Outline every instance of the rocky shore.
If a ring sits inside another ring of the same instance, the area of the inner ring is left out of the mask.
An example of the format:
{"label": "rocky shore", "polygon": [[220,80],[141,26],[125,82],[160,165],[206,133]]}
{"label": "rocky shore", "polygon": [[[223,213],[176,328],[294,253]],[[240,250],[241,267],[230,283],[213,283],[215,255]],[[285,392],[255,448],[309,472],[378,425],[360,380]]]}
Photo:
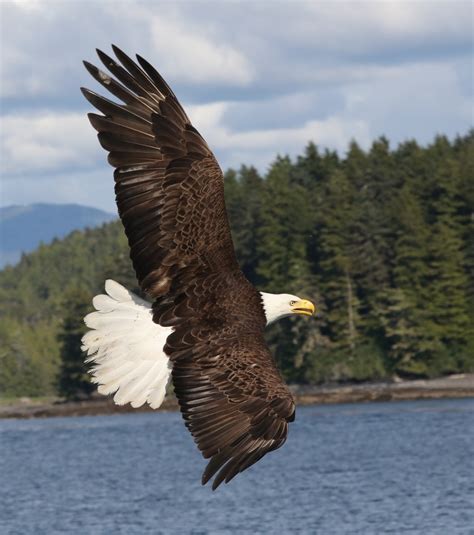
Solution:
{"label": "rocky shore", "polygon": [[[474,374],[462,374],[437,379],[356,384],[346,385],[326,385],[322,386],[296,385],[290,386],[299,405],[313,404],[366,402],[371,401],[390,401],[474,397]],[[115,405],[111,398],[95,397],[91,400],[76,402],[65,402],[57,400],[39,402],[28,398],[23,398],[12,403],[0,406],[0,418],[22,418],[78,416],[108,414],[120,414],[132,412],[152,412],[148,405],[134,410],[130,405],[122,406]],[[166,411],[173,411],[179,409],[175,397],[169,397],[159,410]]]}
{"label": "rocky shore", "polygon": [[295,385],[291,387],[294,394],[299,404],[347,403],[373,401],[392,401],[426,399],[459,398],[474,397],[474,374],[458,374],[441,378],[426,380],[399,381],[342,385],[315,386]]}

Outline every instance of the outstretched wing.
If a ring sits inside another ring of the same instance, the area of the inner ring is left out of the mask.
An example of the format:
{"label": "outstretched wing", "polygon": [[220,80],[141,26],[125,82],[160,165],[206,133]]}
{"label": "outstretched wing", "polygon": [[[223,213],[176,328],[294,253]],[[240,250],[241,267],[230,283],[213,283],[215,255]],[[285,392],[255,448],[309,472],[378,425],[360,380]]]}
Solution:
{"label": "outstretched wing", "polygon": [[100,143],[109,153],[109,161],[116,169],[114,174],[117,205],[131,248],[130,254],[141,288],[154,298],[154,321],[163,326],[173,326],[174,332],[168,338],[165,350],[173,365],[172,378],[185,422],[203,455],[210,460],[203,477],[203,484],[216,474],[213,488],[250,466],[268,452],[282,446],[287,436],[288,422],[294,418],[294,402],[264,342],[263,333],[266,321],[259,292],[245,279],[237,264],[225,209],[222,172],[207,144],[190,122],[170,88],[154,68],[138,55],[138,65],[117,48],[112,47],[121,65],[99,50],[98,56],[116,79],[85,62],[86,67],[92,76],[124,104],[115,103],[87,89],[82,90],[87,99],[105,115],[88,114],[92,125],[98,130]]}
{"label": "outstretched wing", "polygon": [[114,175],[117,206],[130,246],[130,254],[141,288],[153,297],[165,295],[169,290],[172,279],[181,269],[190,266],[208,272],[238,269],[225,208],[222,172],[207,144],[191,123],[170,88],[154,68],[138,55],[139,66],[114,45],[113,50],[123,66],[99,50],[99,58],[117,80],[85,61],[85,66],[92,76],[124,104],[117,104],[87,89],[82,89],[84,96],[105,115],[89,114],[89,119],[96,130],[101,144],[109,153],[108,162],[116,168]]}
{"label": "outstretched wing", "polygon": [[203,485],[215,475],[213,490],[223,481],[228,482],[236,475],[256,462],[268,452],[279,448],[286,440],[289,422],[293,420],[295,408],[292,396],[285,384],[265,343],[263,333],[266,320],[261,308],[260,295],[239,271],[231,274],[218,274],[199,278],[186,286],[172,302],[165,300],[156,308],[157,319],[164,325],[174,325],[174,332],[168,337],[165,349],[172,362],[172,378],[184,420],[203,456],[210,459],[202,478]]}

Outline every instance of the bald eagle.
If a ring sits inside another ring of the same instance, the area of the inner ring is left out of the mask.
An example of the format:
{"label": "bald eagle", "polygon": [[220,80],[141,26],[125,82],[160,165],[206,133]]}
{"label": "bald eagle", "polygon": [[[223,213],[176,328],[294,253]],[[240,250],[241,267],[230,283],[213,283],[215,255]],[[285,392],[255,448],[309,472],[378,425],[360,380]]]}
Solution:
{"label": "bald eagle", "polygon": [[223,177],[220,167],[205,140],[193,126],[171,89],[157,71],[144,59],[137,55],[137,63],[113,45],[116,61],[98,49],[99,58],[111,74],[107,74],[88,62],[83,62],[90,75],[123,103],[111,101],[85,88],[80,88],[87,100],[103,114],[88,114],[114,170],[116,200],[130,248],[130,255],[140,287],[151,300],[152,305],[109,279],[105,284],[106,294],[93,298],[95,311],[85,317],[85,323],[90,329],[83,339],[83,348],[92,367],[90,372],[99,392],[106,395],[115,393],[114,402],[138,407],[147,402],[154,409],[161,405],[171,378],[184,421],[203,456],[209,461],[202,477],[202,485],[214,477],[213,490],[285,443],[289,422],[294,421],[295,403],[264,340],[264,326],[280,318],[294,314],[313,315],[314,304],[291,294],[271,294],[257,291],[240,270],[235,254],[225,207]]}

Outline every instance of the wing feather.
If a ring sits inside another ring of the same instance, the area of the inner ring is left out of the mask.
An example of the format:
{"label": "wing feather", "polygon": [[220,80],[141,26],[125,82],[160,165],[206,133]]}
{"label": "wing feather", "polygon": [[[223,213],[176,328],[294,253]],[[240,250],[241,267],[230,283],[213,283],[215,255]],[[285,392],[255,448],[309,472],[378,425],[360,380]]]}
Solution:
{"label": "wing feather", "polygon": [[[292,396],[285,385],[263,338],[264,317],[255,313],[260,297],[240,273],[223,277],[210,277],[187,286],[175,308],[168,302],[155,303],[155,314],[161,323],[163,316],[176,313],[179,308],[186,321],[182,323],[174,323],[175,331],[168,338],[165,350],[172,361],[172,376],[175,390],[186,425],[203,455],[209,462],[202,479],[203,484],[214,477],[213,489],[228,481],[263,457],[267,453],[280,447],[286,440],[289,422],[293,420],[295,407]],[[209,302],[209,296],[218,294],[219,302]],[[201,294],[202,286],[211,290],[208,294]],[[238,310],[232,310],[231,303],[238,303]],[[225,306],[225,314],[221,311],[220,306]]]}

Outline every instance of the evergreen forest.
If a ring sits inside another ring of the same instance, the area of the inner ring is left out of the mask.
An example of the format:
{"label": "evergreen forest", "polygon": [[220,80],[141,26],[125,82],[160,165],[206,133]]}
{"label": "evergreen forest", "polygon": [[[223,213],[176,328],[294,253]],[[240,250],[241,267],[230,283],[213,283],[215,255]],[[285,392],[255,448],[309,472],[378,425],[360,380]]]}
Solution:
{"label": "evergreen forest", "polygon": [[[277,157],[263,177],[253,166],[225,172],[226,201],[237,254],[244,273],[262,291],[294,293],[316,302],[317,318],[299,317],[282,320],[268,329],[268,342],[284,375],[288,382],[314,384],[432,377],[474,371],[474,130],[452,140],[439,134],[427,147],[410,140],[392,149],[385,137],[378,138],[367,151],[352,141],[344,157],[309,143],[301,157]],[[85,328],[81,319],[91,308],[91,297],[102,292],[105,278],[112,278],[139,293],[128,255],[128,247],[120,222],[115,221],[96,228],[76,232],[23,256],[18,265],[0,271],[0,396],[74,395],[74,384],[87,394],[92,390],[83,366],[79,342]]]}

